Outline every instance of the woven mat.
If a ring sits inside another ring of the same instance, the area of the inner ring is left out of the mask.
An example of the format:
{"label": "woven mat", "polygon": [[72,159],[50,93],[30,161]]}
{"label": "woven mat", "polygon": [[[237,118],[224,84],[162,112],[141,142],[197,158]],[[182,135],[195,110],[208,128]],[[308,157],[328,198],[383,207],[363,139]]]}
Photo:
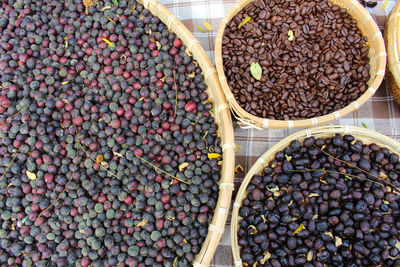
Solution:
{"label": "woven mat", "polygon": [[[194,0],[190,1],[174,0],[160,0],[170,11],[178,17],[200,42],[210,58],[214,62],[214,42],[219,24],[224,15],[233,5],[237,1],[229,0]],[[350,125],[353,126],[366,127],[371,130],[375,130],[399,141],[400,141],[400,107],[393,99],[384,82],[375,95],[356,112],[348,115],[332,124]],[[238,189],[245,174],[255,161],[261,155],[270,147],[285,137],[298,130],[265,130],[261,131],[252,129],[242,129],[235,124],[235,142],[241,145],[241,150],[236,156],[236,164],[241,164],[244,168],[244,172],[237,173],[235,177],[235,188]],[[211,265],[217,267],[233,266],[229,235],[230,217],[229,215],[227,227],[222,240],[218,247],[213,261]],[[379,1],[376,7],[368,9],[382,30],[386,19],[395,2],[394,0],[387,1]],[[197,26],[202,26],[205,21],[209,22],[213,27],[213,31],[209,32],[201,32]]]}

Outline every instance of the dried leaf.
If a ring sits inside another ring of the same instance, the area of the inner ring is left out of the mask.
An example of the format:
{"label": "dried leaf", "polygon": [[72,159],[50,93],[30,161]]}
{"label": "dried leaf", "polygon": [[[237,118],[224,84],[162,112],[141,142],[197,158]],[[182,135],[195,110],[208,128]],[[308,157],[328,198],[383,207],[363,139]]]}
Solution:
{"label": "dried leaf", "polygon": [[104,158],[102,154],[98,154],[96,157],[96,163],[100,163],[99,164],[104,160]]}
{"label": "dried leaf", "polygon": [[208,158],[211,159],[215,159],[221,157],[221,154],[217,153],[208,153]]}
{"label": "dried leaf", "polygon": [[293,204],[293,200],[292,200],[288,203],[288,207],[289,207]]}
{"label": "dried leaf", "polygon": [[197,27],[201,32],[205,33],[207,31],[205,30],[201,27],[202,26],[197,25]]}
{"label": "dried leaf", "polygon": [[113,155],[115,155],[119,157],[123,158],[123,155],[117,152],[114,152],[113,150]]}
{"label": "dried leaf", "polygon": [[257,267],[258,263],[257,261],[253,263],[252,267]]}
{"label": "dried leaf", "polygon": [[321,196],[317,193],[312,193],[308,195],[307,198],[308,199],[312,197],[316,197]]}
{"label": "dried leaf", "polygon": [[250,234],[252,235],[256,234],[258,232],[255,226],[253,225],[250,225],[246,228],[249,229],[249,228],[253,230],[254,231]]}
{"label": "dried leaf", "polygon": [[289,30],[288,33],[288,39],[289,41],[293,41],[294,39],[294,34],[292,30]]}
{"label": "dried leaf", "polygon": [[187,75],[189,78],[194,78],[196,74],[194,72]]}
{"label": "dried leaf", "polygon": [[189,243],[188,242],[184,237],[183,242],[185,244]]}
{"label": "dried leaf", "polygon": [[189,167],[189,163],[185,162],[179,165],[179,171],[182,172],[188,165]]}
{"label": "dried leaf", "polygon": [[334,238],[332,233],[328,231],[323,234],[330,236],[332,239]]}
{"label": "dried leaf", "polygon": [[205,28],[206,29],[209,31],[213,31],[213,28],[211,24],[205,21],[204,23],[203,21],[203,25]]}
{"label": "dried leaf", "polygon": [[218,166],[221,166],[223,163],[222,159],[221,161],[218,161]]}
{"label": "dried leaf", "polygon": [[107,162],[103,161],[100,163],[101,166],[107,169],[109,166],[109,164]]}
{"label": "dried leaf", "polygon": [[240,29],[244,24],[248,23],[251,19],[252,18],[248,16],[238,25],[238,29]]}
{"label": "dried leaf", "polygon": [[105,16],[111,23],[115,24],[117,23],[113,20],[112,20],[110,16],[106,15]]}
{"label": "dried leaf", "polygon": [[293,156],[289,156],[285,154],[286,159],[287,161],[291,161],[292,157]]}
{"label": "dried leaf", "polygon": [[312,261],[313,257],[313,252],[311,249],[307,254],[307,261]]}
{"label": "dried leaf", "polygon": [[379,174],[379,177],[382,179],[386,179],[388,177],[385,173],[381,171]]}
{"label": "dried leaf", "polygon": [[102,12],[108,10],[112,8],[109,6],[104,6],[100,11]]}
{"label": "dried leaf", "polygon": [[235,173],[243,172],[244,171],[244,167],[242,165],[238,164],[235,168],[235,170],[234,168]]}
{"label": "dried leaf", "polygon": [[167,219],[171,221],[175,220],[175,217],[169,217],[169,215],[166,215],[166,219]]}
{"label": "dried leaf", "polygon": [[102,38],[102,40],[106,42],[110,47],[115,47],[115,45],[107,39],[106,38]]}
{"label": "dried leaf", "polygon": [[267,251],[265,251],[264,254],[264,258],[260,260],[261,265],[262,264],[266,264],[264,263],[266,262],[271,258],[271,254]]}
{"label": "dried leaf", "polygon": [[263,219],[263,221],[264,223],[268,221],[267,220],[263,214],[259,216]]}
{"label": "dried leaf", "polygon": [[65,85],[69,83],[69,81],[64,81],[60,84]]}
{"label": "dried leaf", "polygon": [[262,69],[258,62],[253,62],[250,67],[250,71],[252,75],[256,80],[260,80],[262,76]]}
{"label": "dried leaf", "polygon": [[119,5],[117,0],[112,0],[114,5],[118,7]]}
{"label": "dried leaf", "polygon": [[318,219],[318,214],[314,214],[316,215],[313,215],[312,220],[314,220]]}
{"label": "dried leaf", "polygon": [[363,127],[368,129],[367,125],[363,122],[361,123]]}
{"label": "dried leaf", "polygon": [[274,193],[280,190],[278,186],[276,186],[272,188],[269,188],[267,185],[266,189],[271,192]]}
{"label": "dried leaf", "polygon": [[143,226],[147,225],[148,221],[145,219],[143,219],[143,220],[137,223],[136,226],[142,227]]}
{"label": "dried leaf", "polygon": [[388,0],[384,0],[383,4],[382,2],[381,10],[385,10],[388,4]]}
{"label": "dried leaf", "polygon": [[68,37],[66,36],[64,37],[65,43],[65,49],[67,49],[68,45]]}
{"label": "dried leaf", "polygon": [[30,180],[36,180],[37,177],[36,174],[31,172],[27,170],[26,173],[26,174]]}
{"label": "dried leaf", "polygon": [[295,234],[296,234],[300,232],[305,229],[304,225],[303,224],[299,224],[301,225],[292,233]]}
{"label": "dried leaf", "polygon": [[337,236],[335,236],[335,246],[338,247],[342,245],[343,243],[341,238]]}

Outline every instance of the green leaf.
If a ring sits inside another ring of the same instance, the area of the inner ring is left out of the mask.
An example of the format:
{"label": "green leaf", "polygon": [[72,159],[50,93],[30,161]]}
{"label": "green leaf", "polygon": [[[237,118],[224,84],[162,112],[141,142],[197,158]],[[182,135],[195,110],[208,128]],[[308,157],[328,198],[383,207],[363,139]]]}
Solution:
{"label": "green leaf", "polygon": [[367,125],[363,122],[362,123],[361,122],[362,126],[368,129]]}
{"label": "green leaf", "polygon": [[258,62],[253,62],[251,65],[250,70],[252,75],[256,80],[260,80],[262,75],[262,69]]}
{"label": "green leaf", "polygon": [[118,7],[118,1],[117,0],[113,0],[113,4]]}

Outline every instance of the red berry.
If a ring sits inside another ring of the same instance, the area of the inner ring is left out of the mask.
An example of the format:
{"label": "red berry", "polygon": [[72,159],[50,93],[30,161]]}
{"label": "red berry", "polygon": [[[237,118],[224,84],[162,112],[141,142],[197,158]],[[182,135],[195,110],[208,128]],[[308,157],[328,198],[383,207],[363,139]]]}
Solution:
{"label": "red berry", "polygon": [[187,112],[191,112],[195,110],[197,106],[197,104],[195,102],[191,101],[189,101],[185,106],[185,111]]}
{"label": "red berry", "polygon": [[173,43],[174,46],[178,48],[179,47],[182,45],[182,41],[178,39],[175,39]]}
{"label": "red berry", "polygon": [[76,126],[81,126],[83,123],[83,118],[81,117],[75,117],[73,121]]}
{"label": "red berry", "polygon": [[125,198],[124,203],[128,205],[132,204],[133,200],[132,196],[129,195]]}
{"label": "red berry", "polygon": [[136,150],[135,148],[134,155],[140,157],[143,155],[143,151],[141,149],[137,148]]}

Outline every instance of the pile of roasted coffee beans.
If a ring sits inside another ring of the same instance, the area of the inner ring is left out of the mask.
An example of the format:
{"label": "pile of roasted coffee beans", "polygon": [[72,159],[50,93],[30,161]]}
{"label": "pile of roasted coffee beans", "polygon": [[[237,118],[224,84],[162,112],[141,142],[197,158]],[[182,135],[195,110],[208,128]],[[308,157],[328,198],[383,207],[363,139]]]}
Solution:
{"label": "pile of roasted coffee beans", "polygon": [[[255,0],[238,13],[226,26],[222,43],[222,55],[225,74],[229,85],[239,105],[247,112],[260,117],[280,120],[313,118],[331,113],[346,106],[360,97],[367,89],[367,82],[370,77],[367,38],[363,37],[357,26],[357,21],[350,16],[345,9],[341,9],[328,0],[271,0]],[[252,63],[259,64],[262,70],[261,80],[256,80],[251,73]]]}
{"label": "pile of roasted coffee beans", "polygon": [[0,266],[189,266],[199,252],[208,230],[217,199],[221,148],[202,72],[181,41],[157,18],[136,1],[118,0],[99,1],[86,10],[85,4],[96,2],[75,0],[56,1],[32,0],[9,0],[0,2],[0,230]]}
{"label": "pile of roasted coffee beans", "polygon": [[247,187],[248,195],[243,202],[238,214],[243,218],[239,221],[238,242],[241,247],[240,254],[242,260],[250,266],[275,266],[306,266],[400,266],[400,239],[399,234],[400,220],[400,167],[399,156],[375,144],[364,144],[350,135],[336,135],[327,139],[309,137],[302,142],[294,141],[282,151],[278,152],[275,157],[263,171],[262,175],[255,175]]}

